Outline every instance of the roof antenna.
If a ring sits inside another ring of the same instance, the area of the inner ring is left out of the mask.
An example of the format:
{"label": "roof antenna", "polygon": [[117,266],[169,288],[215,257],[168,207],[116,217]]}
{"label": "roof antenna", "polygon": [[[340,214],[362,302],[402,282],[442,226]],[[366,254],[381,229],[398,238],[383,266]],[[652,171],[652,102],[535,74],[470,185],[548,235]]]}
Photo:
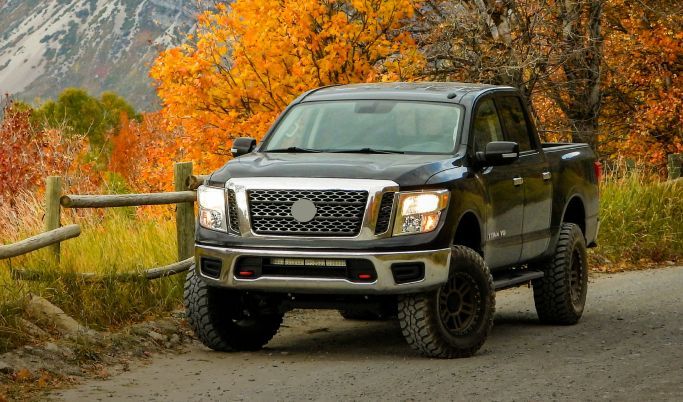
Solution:
{"label": "roof antenna", "polygon": [[454,92],[452,92],[447,95],[448,100],[449,99],[453,99],[458,95]]}

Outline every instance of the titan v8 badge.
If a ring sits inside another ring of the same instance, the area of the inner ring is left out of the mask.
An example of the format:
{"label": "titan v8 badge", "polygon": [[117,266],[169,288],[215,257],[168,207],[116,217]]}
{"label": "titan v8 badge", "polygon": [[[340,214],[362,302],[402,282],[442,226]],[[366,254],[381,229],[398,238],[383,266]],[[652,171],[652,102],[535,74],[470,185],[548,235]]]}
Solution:
{"label": "titan v8 badge", "polygon": [[506,230],[500,230],[488,234],[488,240],[494,240],[506,236]]}

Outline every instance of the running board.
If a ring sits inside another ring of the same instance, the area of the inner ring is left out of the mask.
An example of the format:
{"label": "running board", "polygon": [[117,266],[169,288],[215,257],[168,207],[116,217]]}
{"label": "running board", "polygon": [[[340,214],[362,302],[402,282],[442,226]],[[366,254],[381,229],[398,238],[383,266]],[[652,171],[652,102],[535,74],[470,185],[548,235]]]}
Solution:
{"label": "running board", "polygon": [[540,278],[544,276],[544,271],[528,270],[518,271],[513,271],[507,272],[499,276],[494,279],[494,287],[496,291],[505,289],[521,285],[530,281],[536,279]]}

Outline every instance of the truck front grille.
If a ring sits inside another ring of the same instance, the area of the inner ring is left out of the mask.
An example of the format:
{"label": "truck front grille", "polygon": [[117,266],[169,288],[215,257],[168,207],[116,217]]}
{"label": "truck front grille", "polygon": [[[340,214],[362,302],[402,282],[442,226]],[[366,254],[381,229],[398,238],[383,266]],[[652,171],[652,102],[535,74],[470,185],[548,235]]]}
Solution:
{"label": "truck front grille", "polygon": [[[257,234],[267,235],[338,236],[355,236],[359,234],[368,197],[368,191],[342,190],[248,190],[249,212],[251,220],[252,230]],[[312,201],[318,211],[315,216],[310,222],[299,222],[292,215],[291,210],[292,204],[301,199]]]}

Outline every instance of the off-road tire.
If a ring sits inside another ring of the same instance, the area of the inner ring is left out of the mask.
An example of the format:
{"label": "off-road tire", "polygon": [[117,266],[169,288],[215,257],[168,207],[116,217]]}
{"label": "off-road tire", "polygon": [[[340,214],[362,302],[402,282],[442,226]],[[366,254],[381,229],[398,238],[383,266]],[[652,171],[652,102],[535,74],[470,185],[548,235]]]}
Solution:
{"label": "off-road tire", "polygon": [[[482,257],[472,249],[462,246],[452,246],[449,281],[436,291],[402,296],[399,300],[398,315],[401,330],[407,342],[411,347],[427,357],[446,358],[456,358],[469,357],[478,351],[484,343],[492,328],[495,309],[495,290],[489,269]],[[451,328],[456,322],[452,310],[461,311],[466,304],[472,306],[467,308],[471,313],[463,324],[463,329]],[[450,296],[459,288],[466,290],[455,297],[453,303]]]}
{"label": "off-road tire", "polygon": [[581,229],[576,224],[566,223],[562,225],[554,256],[548,261],[538,267],[544,271],[545,276],[533,281],[534,300],[539,320],[543,323],[559,325],[571,325],[577,323],[581,317],[584,309],[587,291],[588,265],[585,240]]}
{"label": "off-road tire", "polygon": [[187,274],[184,289],[184,299],[187,320],[196,335],[203,344],[211,349],[218,351],[249,351],[258,350],[268,343],[277,332],[282,322],[283,314],[260,314],[254,311],[252,316],[246,318],[242,315],[245,308],[242,296],[239,292],[211,286],[200,279],[192,266]]}

